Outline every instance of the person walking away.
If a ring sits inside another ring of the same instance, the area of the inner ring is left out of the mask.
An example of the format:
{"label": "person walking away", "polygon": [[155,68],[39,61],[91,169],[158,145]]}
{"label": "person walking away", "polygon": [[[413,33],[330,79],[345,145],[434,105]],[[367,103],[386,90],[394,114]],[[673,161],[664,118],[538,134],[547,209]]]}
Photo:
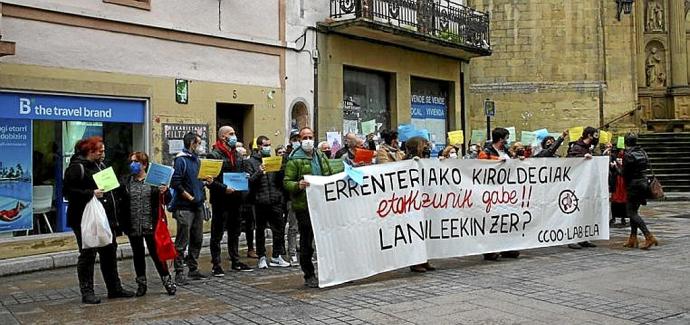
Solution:
{"label": "person walking away", "polygon": [[[406,155],[404,160],[415,159],[413,160],[418,160],[421,158],[430,158],[431,152],[430,144],[425,138],[421,137],[412,137],[406,141],[405,145]],[[437,269],[427,261],[427,262],[411,266],[409,267],[411,272],[423,273],[429,271],[434,271]]]}
{"label": "person walking away", "polygon": [[[285,221],[283,218],[283,193],[282,184],[284,176],[284,169],[277,172],[266,172],[263,162],[263,158],[271,156],[271,141],[265,136],[259,136],[256,140],[259,149],[255,151],[248,161],[246,166],[249,177],[250,187],[253,194],[253,200],[256,212],[256,240],[257,254],[259,258],[257,265],[258,269],[266,269],[269,265],[273,267],[289,267],[290,263],[286,262],[280,255],[284,254],[285,238]],[[265,235],[266,225],[270,226],[273,242],[272,258],[269,263],[266,258]]]}
{"label": "person walking away", "polygon": [[[105,148],[102,137],[95,136],[78,141],[75,147],[75,155],[71,157],[69,165],[64,174],[63,192],[69,203],[67,210],[67,222],[75,234],[79,250],[77,265],[77,272],[83,304],[100,304],[100,299],[94,294],[94,270],[97,253],[99,256],[101,273],[105,282],[109,298],[128,298],[134,296],[134,292],[123,289],[119,276],[117,266],[117,248],[116,235],[118,234],[117,207],[113,191],[105,193],[94,182],[93,175],[106,168],[102,161],[105,154]],[[82,248],[81,220],[86,206],[94,196],[101,202],[105,211],[113,238],[112,243],[104,247],[92,248]]]}
{"label": "person walking away", "polygon": [[628,197],[626,208],[627,212],[627,216],[630,220],[631,232],[629,239],[623,246],[632,248],[638,246],[637,231],[638,229],[642,231],[645,237],[645,243],[639,248],[647,250],[653,246],[657,246],[658,242],[654,235],[650,232],[644,221],[639,214],[639,209],[641,205],[646,205],[650,190],[647,175],[650,165],[647,154],[641,147],[637,145],[637,135],[630,133],[624,139],[626,148],[623,159],[623,175],[626,186]]}
{"label": "person walking away", "polygon": [[[175,191],[169,208],[172,213],[177,225],[177,229],[175,241],[175,247],[177,251],[177,256],[174,263],[175,273],[175,282],[179,285],[187,284],[187,277],[196,280],[207,278],[198,269],[198,260],[203,240],[203,204],[206,200],[205,183],[197,177],[199,172],[200,164],[199,155],[202,151],[201,144],[201,138],[197,134],[190,132],[185,135],[183,139],[184,149],[174,157],[173,166],[174,170],[171,180],[171,188]],[[187,276],[185,276],[184,268],[185,261],[188,268]],[[185,258],[184,251],[188,250],[188,254]]]}
{"label": "person walking away", "polygon": [[[599,134],[597,129],[593,127],[589,126],[584,129],[582,137],[574,143],[572,143],[568,149],[567,158],[578,157],[582,157],[586,159],[592,159],[592,150],[597,147],[598,143]],[[596,245],[588,241],[584,241],[577,244],[568,244],[567,246],[572,249],[578,249],[590,247],[596,247]]]}
{"label": "person walking away", "polygon": [[221,265],[221,241],[226,231],[228,235],[227,244],[228,253],[231,261],[231,269],[238,271],[249,271],[253,269],[240,261],[239,250],[239,238],[241,231],[241,223],[242,193],[224,184],[223,173],[245,173],[244,160],[237,147],[237,137],[233,128],[229,126],[221,126],[218,131],[218,137],[208,158],[222,161],[221,173],[215,177],[210,186],[210,202],[212,207],[211,234],[210,246],[212,269],[212,275],[216,277],[223,277],[225,273]]}
{"label": "person walking away", "polygon": [[154,236],[154,232],[158,219],[158,210],[164,202],[160,202],[161,193],[169,202],[170,196],[166,185],[154,186],[144,183],[149,165],[149,158],[147,154],[142,152],[132,152],[129,160],[130,174],[122,179],[119,196],[120,208],[120,227],[128,236],[132,252],[132,257],[136,275],[136,282],[138,286],[136,296],[144,296],[147,291],[146,264],[144,242],[148,248],[149,254],[168,294],[173,296],[176,292],[176,286],[171,276],[166,263],[158,258]]}
{"label": "person walking away", "polygon": [[314,149],[314,136],[311,128],[306,127],[301,129],[299,133],[301,141],[300,146],[290,154],[286,167],[283,186],[290,195],[293,208],[299,223],[300,243],[300,264],[304,274],[305,286],[312,288],[318,287],[318,280],[315,273],[313,264],[311,260],[314,250],[312,246],[314,238],[306,197],[306,188],[310,185],[304,178],[305,175],[315,175],[328,176],[333,174],[327,158],[319,151]]}
{"label": "person walking away", "polygon": [[[507,150],[507,143],[510,135],[507,129],[498,127],[491,131],[491,142],[485,146],[484,150],[480,151],[477,159],[493,160],[506,161],[511,159],[510,155]],[[495,252],[483,254],[484,260],[497,261],[499,257],[512,258],[518,258],[520,254],[520,251],[505,251],[499,253]]]}

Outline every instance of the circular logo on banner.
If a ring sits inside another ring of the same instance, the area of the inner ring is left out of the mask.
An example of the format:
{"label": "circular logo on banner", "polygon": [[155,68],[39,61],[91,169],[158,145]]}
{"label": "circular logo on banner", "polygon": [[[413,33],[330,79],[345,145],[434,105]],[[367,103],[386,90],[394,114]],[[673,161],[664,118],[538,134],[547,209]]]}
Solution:
{"label": "circular logo on banner", "polygon": [[579,200],[573,191],[569,190],[563,190],[560,194],[558,203],[560,208],[563,213],[567,214],[571,214],[578,210],[579,210],[578,203],[579,205]]}

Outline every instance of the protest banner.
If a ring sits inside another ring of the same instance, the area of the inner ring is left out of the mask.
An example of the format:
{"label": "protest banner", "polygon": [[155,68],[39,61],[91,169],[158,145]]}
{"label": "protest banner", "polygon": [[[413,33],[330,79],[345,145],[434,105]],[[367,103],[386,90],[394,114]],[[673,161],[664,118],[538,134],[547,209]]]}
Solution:
{"label": "protest banner", "polygon": [[363,173],[362,185],[358,185],[344,174],[329,176],[304,176],[311,185],[306,189],[310,215],[319,257],[319,284],[323,288],[435,259],[576,243],[588,240],[609,239],[608,217],[609,207],[607,178],[608,172],[608,157],[597,157],[588,160],[579,158],[510,160],[506,162],[478,160],[409,160],[393,163],[356,168]]}

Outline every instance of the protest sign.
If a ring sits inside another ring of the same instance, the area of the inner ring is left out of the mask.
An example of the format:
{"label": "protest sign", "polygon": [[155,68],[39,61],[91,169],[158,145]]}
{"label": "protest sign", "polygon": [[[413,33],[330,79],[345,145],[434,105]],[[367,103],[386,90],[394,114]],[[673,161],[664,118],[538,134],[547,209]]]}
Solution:
{"label": "protest sign", "polygon": [[275,172],[280,171],[282,165],[282,161],[283,157],[281,156],[275,156],[271,157],[263,157],[262,159],[262,163],[264,167],[265,172]]}
{"label": "protest sign", "polygon": [[537,143],[537,136],[535,132],[527,131],[521,131],[521,141],[524,146],[531,146]]}
{"label": "protest sign", "polygon": [[625,149],[625,143],[624,138],[623,136],[619,136],[617,139],[617,146],[615,146],[619,149]]}
{"label": "protest sign", "polygon": [[451,145],[463,145],[464,143],[464,135],[463,130],[456,130],[458,131],[454,131],[448,132],[448,136],[449,140],[448,144]]}
{"label": "protest sign", "polygon": [[373,158],[375,154],[375,151],[371,150],[357,148],[356,147],[355,152],[354,162],[359,163],[371,164]]}
{"label": "protest sign", "polygon": [[472,130],[471,137],[471,144],[478,144],[483,145],[487,138],[486,135],[486,131],[484,130]]}
{"label": "protest sign", "polygon": [[367,121],[364,121],[361,123],[362,133],[364,136],[374,133],[376,133],[376,120],[371,120]]}
{"label": "protest sign", "polygon": [[607,144],[611,143],[612,137],[612,133],[610,132],[604,131],[600,131],[599,140],[600,140],[599,142],[603,144]]}
{"label": "protest sign", "polygon": [[540,141],[547,137],[549,134],[548,130],[545,128],[537,130],[534,131],[534,132],[538,141]]}
{"label": "protest sign", "polygon": [[569,129],[569,138],[570,142],[574,142],[580,139],[583,133],[584,129],[584,127],[580,126],[578,127],[573,127]]}
{"label": "protest sign", "polygon": [[144,183],[155,186],[159,186],[164,185],[169,186],[174,170],[172,167],[159,164],[155,163],[151,163],[148,168],[147,174]]}
{"label": "protest sign", "polygon": [[198,178],[202,179],[210,176],[214,178],[220,174],[222,168],[223,160],[207,159],[200,159],[200,166],[198,176]]}
{"label": "protest sign", "polygon": [[120,185],[112,167],[109,167],[101,171],[92,175],[95,182],[99,189],[100,189],[104,192],[108,192],[119,187]]}
{"label": "protest sign", "polygon": [[506,129],[508,130],[509,134],[508,140],[507,138],[508,143],[512,143],[516,141],[517,138],[516,131],[515,127],[507,127]]}
{"label": "protest sign", "polygon": [[608,172],[608,157],[596,157],[592,159],[545,159],[511,160],[504,162],[477,160],[411,160],[357,168],[364,173],[361,186],[342,174],[330,176],[304,176],[310,185],[307,189],[308,205],[319,257],[318,279],[322,288],[435,259],[568,244],[588,240],[609,239],[608,217],[609,209],[607,176]]}
{"label": "protest sign", "polygon": [[249,191],[248,181],[248,177],[246,173],[223,173],[223,183],[227,186],[237,191]]}

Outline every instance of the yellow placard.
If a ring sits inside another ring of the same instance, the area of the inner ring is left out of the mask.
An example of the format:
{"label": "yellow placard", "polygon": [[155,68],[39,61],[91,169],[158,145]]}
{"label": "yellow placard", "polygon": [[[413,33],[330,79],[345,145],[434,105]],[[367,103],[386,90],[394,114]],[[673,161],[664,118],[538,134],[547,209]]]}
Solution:
{"label": "yellow placard", "polygon": [[223,162],[222,160],[208,159],[200,159],[200,167],[199,171],[198,178],[202,179],[209,176],[214,178],[218,176],[222,170]]}
{"label": "yellow placard", "polygon": [[453,131],[446,133],[448,134],[449,142],[448,144],[451,145],[463,144],[464,142],[464,135],[463,130],[456,130],[458,131]]}
{"label": "yellow placard", "polygon": [[569,128],[569,136],[570,142],[573,142],[579,140],[582,136],[584,129],[584,127],[578,126],[580,127],[575,127]]}
{"label": "yellow placard", "polygon": [[280,171],[282,165],[282,161],[283,157],[281,156],[275,156],[271,157],[263,157],[262,159],[262,163],[264,167],[265,172],[275,172]]}
{"label": "yellow placard", "polygon": [[95,182],[99,189],[105,192],[108,192],[119,187],[120,185],[112,167],[109,167],[99,172],[92,175]]}
{"label": "yellow placard", "polygon": [[612,137],[612,133],[610,132],[604,131],[600,131],[599,134],[599,142],[603,144],[607,144],[611,142]]}

